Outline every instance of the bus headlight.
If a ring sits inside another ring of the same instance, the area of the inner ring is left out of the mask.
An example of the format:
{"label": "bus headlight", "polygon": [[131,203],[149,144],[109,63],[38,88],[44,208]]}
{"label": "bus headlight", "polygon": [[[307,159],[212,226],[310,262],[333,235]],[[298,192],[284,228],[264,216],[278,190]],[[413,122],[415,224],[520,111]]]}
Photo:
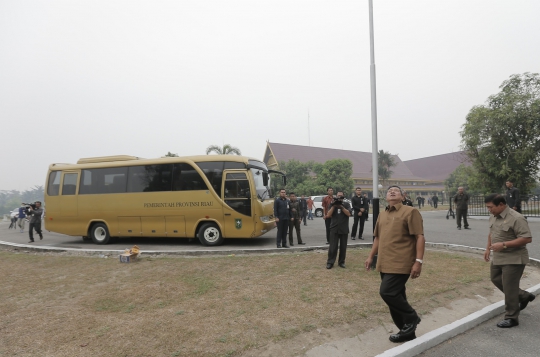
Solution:
{"label": "bus headlight", "polygon": [[263,223],[266,223],[270,222],[270,217],[268,216],[261,216],[260,218]]}

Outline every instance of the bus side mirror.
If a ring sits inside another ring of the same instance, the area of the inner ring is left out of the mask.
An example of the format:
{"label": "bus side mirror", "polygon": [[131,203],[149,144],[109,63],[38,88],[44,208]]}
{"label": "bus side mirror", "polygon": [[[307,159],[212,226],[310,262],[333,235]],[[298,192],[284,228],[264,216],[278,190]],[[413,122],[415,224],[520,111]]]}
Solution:
{"label": "bus side mirror", "polygon": [[263,172],[263,178],[262,176],[263,180],[263,186],[267,187],[268,186],[269,178],[269,174],[267,172]]}

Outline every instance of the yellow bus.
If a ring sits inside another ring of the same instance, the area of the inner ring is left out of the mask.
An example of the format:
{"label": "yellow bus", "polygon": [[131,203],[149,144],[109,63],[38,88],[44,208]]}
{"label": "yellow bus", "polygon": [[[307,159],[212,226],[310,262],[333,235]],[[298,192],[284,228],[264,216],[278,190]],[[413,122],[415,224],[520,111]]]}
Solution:
{"label": "yellow bus", "polygon": [[82,236],[84,240],[91,240],[96,244],[105,244],[113,242],[120,237],[175,237],[198,238],[203,245],[210,246],[220,245],[224,238],[252,238],[260,236],[274,228],[273,205],[270,189],[270,173],[280,174],[285,184],[285,176],[280,172],[269,170],[262,161],[241,156],[225,155],[208,155],[184,157],[166,157],[154,159],[143,159],[132,156],[111,156],[80,159],[76,164],[51,164],[48,171],[45,196],[46,213],[45,222],[46,230],[73,236]]}

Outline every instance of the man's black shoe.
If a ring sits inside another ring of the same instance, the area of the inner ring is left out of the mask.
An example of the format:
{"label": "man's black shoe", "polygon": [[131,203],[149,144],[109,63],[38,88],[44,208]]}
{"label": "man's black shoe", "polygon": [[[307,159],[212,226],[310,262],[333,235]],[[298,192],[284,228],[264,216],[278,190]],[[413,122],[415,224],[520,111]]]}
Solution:
{"label": "man's black shoe", "polygon": [[297,244],[301,245],[305,245],[307,243],[302,242]]}
{"label": "man's black shoe", "polygon": [[403,334],[401,331],[396,334],[394,334],[390,335],[389,340],[392,342],[396,343],[409,341],[415,339],[416,339],[416,337],[415,332],[407,334]]}
{"label": "man's black shoe", "polygon": [[497,327],[502,328],[510,328],[519,325],[519,324],[520,323],[513,319],[505,319],[497,323]]}
{"label": "man's black shoe", "polygon": [[27,243],[33,243],[34,241],[35,240],[31,240]]}
{"label": "man's black shoe", "polygon": [[326,266],[327,269],[331,269],[333,266],[333,264],[328,263]]}
{"label": "man's black shoe", "polygon": [[338,263],[339,267],[343,268],[347,268],[346,267],[344,263],[339,263],[339,265]]}
{"label": "man's black shoe", "polygon": [[277,248],[281,248],[281,245],[278,245]]}
{"label": "man's black shoe", "polygon": [[290,246],[294,246],[294,244],[292,243],[290,243]]}
{"label": "man's black shoe", "polygon": [[290,246],[284,245],[283,248],[290,248]]}
{"label": "man's black shoe", "polygon": [[458,230],[461,230],[461,227],[457,227]]}
{"label": "man's black shoe", "polygon": [[355,240],[355,237],[351,237],[352,240]]}
{"label": "man's black shoe", "polygon": [[403,327],[400,331],[401,334],[407,335],[411,333],[414,333],[417,327],[417,326],[421,321],[420,317],[417,317],[417,320],[414,322],[407,324],[403,325]]}
{"label": "man's black shoe", "polygon": [[43,238],[43,236],[40,236],[40,240],[44,239]]}
{"label": "man's black shoe", "polygon": [[472,229],[468,227],[464,227],[464,229],[469,230],[470,230]]}
{"label": "man's black shoe", "polygon": [[526,308],[529,302],[531,302],[535,299],[535,295],[531,294],[530,294],[529,298],[525,301],[524,302],[520,302],[520,310],[522,310]]}
{"label": "man's black shoe", "polygon": [[364,240],[364,239],[361,235],[359,238],[360,240]]}

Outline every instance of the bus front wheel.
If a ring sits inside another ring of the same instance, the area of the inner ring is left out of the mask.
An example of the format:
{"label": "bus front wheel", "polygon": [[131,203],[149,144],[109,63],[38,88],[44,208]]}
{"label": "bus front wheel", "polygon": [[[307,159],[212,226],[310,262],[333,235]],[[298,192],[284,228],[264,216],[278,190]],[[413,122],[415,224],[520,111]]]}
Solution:
{"label": "bus front wheel", "polygon": [[221,233],[217,225],[213,223],[204,223],[200,228],[198,232],[198,238],[203,245],[208,246],[217,246],[222,244],[223,238]]}
{"label": "bus front wheel", "polygon": [[108,244],[111,240],[111,238],[106,225],[102,223],[97,223],[92,226],[92,227],[90,231],[90,235],[92,240],[95,244]]}

